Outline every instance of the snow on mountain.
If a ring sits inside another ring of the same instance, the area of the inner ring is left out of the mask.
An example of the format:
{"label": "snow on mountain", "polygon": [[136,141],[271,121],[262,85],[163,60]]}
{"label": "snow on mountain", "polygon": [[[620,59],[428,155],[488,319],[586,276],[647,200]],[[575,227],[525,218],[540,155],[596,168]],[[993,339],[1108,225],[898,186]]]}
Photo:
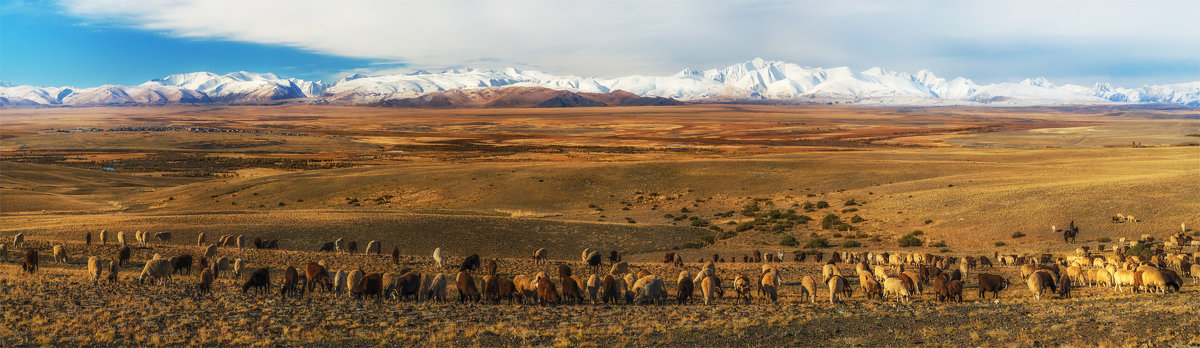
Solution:
{"label": "snow on mountain", "polygon": [[414,73],[371,76],[355,74],[330,84],[249,72],[238,72],[221,75],[205,72],[172,75],[136,86],[106,86],[84,89],[69,87],[41,87],[0,85],[0,106],[150,104],[179,103],[258,103],[302,98],[344,105],[373,104],[390,100],[400,100],[438,92],[499,87],[536,87],[586,93],[629,92],[641,97],[659,97],[690,101],[717,101],[772,100],[802,102],[839,102],[900,105],[1040,105],[1115,103],[1168,103],[1200,106],[1200,81],[1122,89],[1102,82],[1089,87],[1068,84],[1058,85],[1042,77],[1011,83],[977,84],[966,78],[944,79],[925,69],[912,74],[878,68],[856,71],[846,67],[820,68],[757,59],[719,69],[700,70],[686,69],[669,76],[631,76],[607,78],[555,75],[529,70],[452,69],[434,73],[419,70]]}

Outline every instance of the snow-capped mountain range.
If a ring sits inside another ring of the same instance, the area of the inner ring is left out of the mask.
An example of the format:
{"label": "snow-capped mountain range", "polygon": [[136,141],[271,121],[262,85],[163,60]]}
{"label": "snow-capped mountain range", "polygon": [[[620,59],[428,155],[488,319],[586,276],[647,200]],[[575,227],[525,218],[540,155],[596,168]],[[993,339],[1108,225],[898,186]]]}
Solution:
{"label": "snow-capped mountain range", "polygon": [[496,87],[538,87],[575,92],[598,93],[625,91],[644,97],[659,97],[696,102],[774,101],[802,103],[824,103],[829,102],[890,105],[1044,105],[1119,103],[1164,103],[1200,106],[1200,81],[1119,89],[1103,82],[1090,87],[1069,84],[1057,85],[1043,78],[1027,79],[1018,83],[977,84],[966,78],[945,79],[925,70],[912,74],[875,68],[857,72],[845,67],[816,68],[776,61],[756,59],[721,69],[699,70],[686,69],[671,76],[630,76],[607,79],[603,78],[553,75],[536,71],[471,69],[455,69],[434,73],[423,72],[375,76],[353,75],[332,84],[279,77],[273,74],[239,72],[222,75],[204,72],[171,75],[135,86],[108,85],[90,88],[13,86],[0,82],[0,106],[59,106],[154,105],[181,103],[257,104],[290,101],[348,105],[371,104],[416,97],[435,92]]}

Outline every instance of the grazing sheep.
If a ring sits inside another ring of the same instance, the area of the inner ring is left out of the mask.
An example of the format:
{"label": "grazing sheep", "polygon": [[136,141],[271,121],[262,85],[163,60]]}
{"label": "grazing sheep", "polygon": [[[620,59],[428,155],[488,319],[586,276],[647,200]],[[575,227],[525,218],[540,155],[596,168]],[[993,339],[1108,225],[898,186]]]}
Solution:
{"label": "grazing sheep", "polygon": [[945,276],[939,275],[940,276],[934,277],[931,285],[936,298],[938,301],[943,302],[949,300],[949,294],[947,286],[948,280]]}
{"label": "grazing sheep", "polygon": [[375,240],[371,240],[370,243],[369,241],[365,250],[365,254],[369,254],[373,253],[377,255],[381,254],[381,246],[379,242]]}
{"label": "grazing sheep", "polygon": [[347,284],[349,276],[344,270],[340,270],[335,273],[333,283],[333,291],[336,295],[344,293],[348,286]]}
{"label": "grazing sheep", "polygon": [[980,299],[984,299],[987,292],[992,292],[995,299],[998,299],[1000,291],[1007,289],[1009,285],[1009,281],[1002,276],[991,274],[982,273],[977,275],[979,287],[978,288],[978,295]]}
{"label": "grazing sheep", "polygon": [[333,242],[334,246],[334,251],[338,253],[343,253],[346,251],[343,239],[342,238],[338,238]]}
{"label": "grazing sheep", "polygon": [[[1122,286],[1134,286],[1135,279],[1134,278],[1135,272],[1125,269],[1116,271],[1113,275],[1114,281],[1116,285],[1118,292],[1122,292]],[[1134,290],[1137,291],[1136,287]]]}
{"label": "grazing sheep", "polygon": [[842,276],[841,272],[837,267],[832,264],[824,264],[822,272],[822,281],[827,282],[830,277],[835,276]]}
{"label": "grazing sheep", "polygon": [[427,290],[428,293],[423,296],[431,301],[442,303],[446,302],[445,296],[447,288],[447,282],[444,275],[439,273],[433,277]]}
{"label": "grazing sheep", "polygon": [[1073,285],[1072,280],[1067,274],[1063,274],[1059,281],[1059,285],[1058,294],[1063,298],[1070,298],[1071,289]]}
{"label": "grazing sheep", "polygon": [[[1142,284],[1148,292],[1159,292],[1166,293],[1169,282],[1162,271],[1156,269],[1142,270],[1141,279]],[[1177,286],[1175,290],[1179,290]]]}
{"label": "grazing sheep", "polygon": [[514,286],[518,292],[521,292],[523,304],[525,300],[534,300],[537,296],[537,289],[536,284],[528,277],[524,275],[516,275],[513,279]]}
{"label": "grazing sheep", "polygon": [[24,234],[22,233],[17,233],[13,238],[13,245],[16,246],[20,246],[24,241]]}
{"label": "grazing sheep", "polygon": [[125,238],[125,234],[122,230],[117,233],[117,243],[123,246],[127,245]]}
{"label": "grazing sheep", "polygon": [[497,263],[495,259],[492,259],[486,264],[485,269],[486,273],[492,275],[496,275],[497,273],[497,267],[498,269]]}
{"label": "grazing sheep", "polygon": [[883,293],[882,286],[876,281],[872,278],[865,278],[860,286],[861,286],[865,294],[868,299],[874,299],[883,300]]}
{"label": "grazing sheep", "polygon": [[648,275],[650,275],[650,272],[644,269],[640,270],[639,270],[636,275],[636,279],[639,279]]}
{"label": "grazing sheep", "polygon": [[348,273],[345,284],[346,288],[342,290],[349,295],[355,295],[357,289],[360,289],[365,272],[360,269],[354,270]]}
{"label": "grazing sheep", "polygon": [[677,279],[677,298],[678,304],[686,304],[692,296],[694,292],[694,283],[689,273],[685,270],[680,273]]}
{"label": "grazing sheep", "polygon": [[216,244],[210,244],[205,248],[204,252],[203,257],[207,259],[213,259],[217,256],[216,255],[218,249]]}
{"label": "grazing sheep", "polygon": [[351,241],[347,243],[347,249],[348,253],[354,253],[358,251],[357,245],[357,241]]}
{"label": "grazing sheep", "polygon": [[204,268],[200,274],[200,282],[198,288],[200,293],[207,293],[211,292],[211,286],[213,282],[214,277],[212,271],[208,268]]}
{"label": "grazing sheep", "polygon": [[142,232],[144,231],[137,230],[134,235],[135,239],[139,244],[143,246],[147,244],[147,240],[146,236],[147,232]]}
{"label": "grazing sheep", "polygon": [[613,264],[610,270],[610,274],[618,275],[625,274],[629,272],[628,267],[628,263],[623,261],[619,262]]}
{"label": "grazing sheep", "polygon": [[391,256],[393,263],[398,265],[400,262],[400,252],[398,248],[399,247],[394,247],[393,252],[392,250]]}
{"label": "grazing sheep", "polygon": [[269,293],[270,281],[269,269],[264,267],[257,270],[251,273],[249,278],[243,285],[243,293],[246,293],[252,286],[258,293],[263,294]]}
{"label": "grazing sheep", "polygon": [[604,304],[613,303],[617,303],[623,296],[622,291],[624,287],[618,284],[619,280],[620,279],[611,274],[605,276],[603,283],[603,292],[601,300]]}
{"label": "grazing sheep", "polygon": [[534,276],[534,280],[537,284],[538,302],[539,304],[558,303],[559,299],[556,287],[544,274],[540,273]]}
{"label": "grazing sheep", "polygon": [[585,284],[588,298],[592,304],[596,304],[597,300],[597,296],[601,286],[599,278],[597,275],[593,274],[587,280]]}
{"label": "grazing sheep", "polygon": [[545,248],[539,248],[533,252],[533,258],[535,265],[540,265],[546,263],[546,259],[547,251]]}
{"label": "grazing sheep", "polygon": [[467,271],[478,270],[481,266],[481,262],[479,254],[472,254],[464,259],[459,268],[460,271]]}
{"label": "grazing sheep", "polygon": [[816,302],[816,288],[815,281],[812,277],[808,276],[804,276],[801,278],[800,299],[802,303],[807,299],[809,302],[814,303]]}
{"label": "grazing sheep", "polygon": [[319,285],[324,291],[330,291],[331,283],[328,276],[326,268],[316,263],[310,262],[305,265],[305,282],[304,287],[306,291],[315,291]]}
{"label": "grazing sheep", "polygon": [[87,268],[87,273],[94,286],[97,283],[102,273],[102,269],[98,257],[93,256],[88,259]]}
{"label": "grazing sheep", "polygon": [[639,279],[634,283],[633,290],[635,294],[634,303],[640,304],[644,304],[648,302],[657,304],[661,300],[666,297],[666,293],[664,289],[662,280],[655,275],[649,275],[640,279]]}
{"label": "grazing sheep", "polygon": [[589,257],[591,252],[592,252],[590,248],[585,248],[582,252],[581,257],[581,261],[585,262],[587,261]]}
{"label": "grazing sheep", "polygon": [[1189,273],[1193,279],[1194,283],[1200,284],[1200,263],[1196,263],[1198,264],[1192,264],[1190,267]]}
{"label": "grazing sheep", "polygon": [[840,302],[837,295],[844,295],[843,299],[848,299],[850,295],[846,295],[850,289],[848,283],[844,277],[839,276],[835,276],[827,279],[827,284],[830,294],[830,303]]}
{"label": "grazing sheep", "polygon": [[574,303],[581,303],[584,299],[582,295],[582,291],[576,278],[570,276],[569,268],[566,276],[564,276],[560,271],[560,281],[562,285],[562,301],[570,301]]}
{"label": "grazing sheep", "polygon": [[456,281],[460,303],[467,301],[478,302],[480,299],[480,294],[474,281],[469,272],[461,269],[456,278]]}
{"label": "grazing sheep", "polygon": [[238,235],[236,238],[236,244],[235,244],[237,248],[241,249],[246,247],[245,239],[244,235]]}
{"label": "grazing sheep", "polygon": [[100,241],[103,245],[107,245],[108,239],[108,234],[106,230],[101,230],[99,234],[100,240]]}
{"label": "grazing sheep", "polygon": [[156,258],[151,260],[147,261],[138,279],[139,284],[143,283],[143,281],[151,281],[152,284],[155,279],[164,285],[170,280],[170,276],[173,270],[173,266],[169,260],[161,258]]}
{"label": "grazing sheep", "polygon": [[85,238],[85,245],[90,245],[92,240],[92,234],[90,231],[86,233]]}
{"label": "grazing sheep", "polygon": [[109,263],[108,268],[109,269],[107,278],[110,283],[114,282],[118,280],[118,260],[114,258],[115,259],[110,259]]}
{"label": "grazing sheep", "polygon": [[128,246],[124,246],[119,250],[118,254],[119,266],[123,266],[127,263],[130,258],[131,254],[131,250]]}
{"label": "grazing sheep", "polygon": [[443,256],[440,247],[435,249],[433,252],[432,257],[436,264],[437,268],[439,268],[439,269],[443,268]]}
{"label": "grazing sheep", "polygon": [[888,278],[884,280],[883,287],[883,298],[895,297],[905,303],[909,302],[910,293],[904,282],[897,278]]}
{"label": "grazing sheep", "polygon": [[378,273],[371,273],[369,274],[365,274],[359,282],[358,282],[356,287],[352,288],[351,294],[358,298],[373,296],[377,299],[379,298],[382,292],[382,274]]}
{"label": "grazing sheep", "polygon": [[52,257],[55,262],[58,262],[63,264],[67,263],[67,256],[63,246],[61,245],[54,245],[52,249]]}
{"label": "grazing sheep", "polygon": [[235,278],[240,278],[243,269],[245,269],[245,262],[240,258],[234,259],[232,271],[233,270],[234,279]]}
{"label": "grazing sheep", "polygon": [[488,274],[490,275],[484,275],[482,279],[483,288],[482,295],[483,300],[494,303],[499,303],[499,286],[498,277]]}
{"label": "grazing sheep", "polygon": [[[497,281],[498,293],[497,298],[500,300],[508,300],[509,304],[516,302],[523,302],[523,296],[521,292],[517,290],[513,281],[509,279],[501,277],[497,277],[496,283]],[[594,301],[594,294],[593,299]]]}
{"label": "grazing sheep", "polygon": [[947,285],[948,295],[950,300],[956,302],[961,303],[963,300],[962,294],[964,285],[962,280],[951,280]]}
{"label": "grazing sheep", "polygon": [[1041,294],[1045,288],[1045,287],[1042,281],[1042,277],[1038,276],[1032,276],[1032,275],[1026,279],[1026,281],[1028,288],[1034,296],[1036,300],[1041,300]]}
{"label": "grazing sheep", "polygon": [[230,269],[230,260],[226,257],[221,257],[213,261],[212,267],[215,277],[219,278],[221,273]]}
{"label": "grazing sheep", "polygon": [[282,298],[286,298],[290,295],[297,296],[302,294],[299,284],[299,275],[297,269],[290,265],[286,268],[283,283],[280,293]]}
{"label": "grazing sheep", "polygon": [[614,251],[611,251],[608,257],[610,263],[616,263],[621,261],[621,257],[619,253],[617,251],[613,250]]}
{"label": "grazing sheep", "polygon": [[750,303],[751,299],[750,285],[750,281],[745,275],[739,274],[734,279],[733,286],[737,295],[738,299],[744,299],[746,303]]}
{"label": "grazing sheep", "polygon": [[585,261],[586,265],[590,267],[593,273],[598,273],[601,265],[603,256],[597,251],[593,251],[592,253],[588,255]]}
{"label": "grazing sheep", "polygon": [[190,271],[193,263],[193,259],[191,255],[185,254],[171,258],[172,268],[172,273],[177,273],[181,270],[186,269],[186,273],[184,274],[190,275]]}
{"label": "grazing sheep", "polygon": [[170,241],[173,235],[169,232],[160,232],[154,234],[154,237],[160,241],[161,242],[166,243]]}
{"label": "grazing sheep", "polygon": [[772,302],[777,302],[778,295],[777,294],[777,290],[778,285],[776,281],[776,272],[765,272],[760,283],[760,291],[764,293],[765,297],[769,297]]}
{"label": "grazing sheep", "polygon": [[225,247],[229,246],[231,242],[230,240],[230,236],[228,235],[222,235],[221,238],[220,236],[216,245],[220,246]]}
{"label": "grazing sheep", "polygon": [[202,232],[200,232],[197,237],[197,246],[203,246],[206,241],[206,233]]}

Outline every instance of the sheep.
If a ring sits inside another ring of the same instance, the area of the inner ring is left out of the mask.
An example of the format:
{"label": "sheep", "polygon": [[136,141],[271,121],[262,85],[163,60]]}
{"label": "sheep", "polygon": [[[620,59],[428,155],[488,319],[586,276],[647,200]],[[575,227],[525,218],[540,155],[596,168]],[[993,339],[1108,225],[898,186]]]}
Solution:
{"label": "sheep", "polygon": [[345,283],[345,289],[340,289],[348,294],[352,295],[356,294],[356,289],[360,289],[362,281],[366,273],[360,269],[354,270],[348,273]]}
{"label": "sheep", "polygon": [[251,273],[249,278],[243,285],[243,293],[246,293],[251,287],[255,288],[257,292],[264,294],[269,292],[270,282],[269,269],[264,267],[257,270]]}
{"label": "sheep", "polygon": [[460,303],[467,301],[478,302],[480,299],[480,294],[474,281],[469,272],[465,270],[460,270],[456,277],[456,281]]}
{"label": "sheep", "polygon": [[649,275],[640,279],[639,279],[634,283],[633,290],[635,294],[634,303],[640,304],[644,304],[648,302],[653,303],[657,303],[666,296],[663,286],[662,280],[655,275]]}
{"label": "sheep", "polygon": [[206,233],[202,232],[200,232],[197,237],[197,246],[203,246],[206,241]]}
{"label": "sheep", "polygon": [[443,268],[443,256],[440,247],[435,249],[433,252],[432,257],[436,264],[436,267],[440,269]]}
{"label": "sheep", "polygon": [[348,279],[348,274],[344,270],[340,270],[335,273],[333,283],[333,291],[335,295],[344,293],[347,287]]}
{"label": "sheep", "polygon": [[705,306],[711,303],[715,300],[714,295],[714,289],[715,285],[712,277],[705,276],[700,283],[701,285],[701,290]]}
{"label": "sheep", "polygon": [[299,275],[297,269],[294,267],[289,265],[285,271],[283,283],[280,293],[282,298],[286,298],[290,295],[301,295],[302,293],[300,288],[298,287],[299,283]]}
{"label": "sheep", "polygon": [[222,272],[230,269],[230,260],[226,257],[221,257],[214,261],[212,266],[215,278],[216,276],[218,279],[221,273]]}
{"label": "sheep", "polygon": [[439,273],[434,276],[431,281],[426,294],[422,295],[431,301],[443,303],[446,302],[445,296],[447,288],[447,282],[443,274]]}
{"label": "sheep", "polygon": [[1196,263],[1198,264],[1191,264],[1189,272],[1195,284],[1200,284],[1200,263]]}
{"label": "sheep", "polygon": [[351,293],[357,298],[373,296],[377,299],[380,297],[382,288],[382,274],[378,273],[370,273],[364,275],[361,280],[357,284],[357,286],[351,289]]}
{"label": "sheep", "polygon": [[[1134,286],[1134,271],[1123,269],[1116,271],[1113,275],[1114,281],[1117,288],[1118,292],[1122,292],[1122,286]],[[1136,291],[1136,287],[1134,290]]]}
{"label": "sheep", "polygon": [[777,290],[776,274],[778,273],[772,272],[765,272],[760,283],[760,289],[766,296],[770,298],[772,302],[777,302],[778,295],[777,294]]}
{"label": "sheep", "polygon": [[582,292],[577,279],[570,276],[569,271],[565,275],[560,271],[560,281],[562,285],[562,301],[571,301],[575,303],[581,303],[583,300]]}
{"label": "sheep", "polygon": [[750,281],[745,275],[739,274],[734,279],[733,286],[739,299],[744,299],[746,303],[750,303],[751,299],[750,286]]}
{"label": "sheep", "polygon": [[872,278],[865,278],[860,286],[861,286],[865,294],[868,299],[877,299],[882,300],[883,298],[882,286],[878,282]]}
{"label": "sheep", "polygon": [[486,264],[485,269],[486,274],[495,275],[497,274],[497,268],[498,268],[497,264],[496,259],[492,259]]}
{"label": "sheep", "polygon": [[328,276],[326,268],[316,263],[310,262],[305,265],[305,282],[304,287],[306,291],[314,291],[317,286],[321,286],[325,291],[329,291],[331,285]]}
{"label": "sheep", "polygon": [[1042,281],[1042,277],[1038,276],[1032,276],[1032,275],[1025,279],[1028,287],[1028,288],[1034,296],[1036,300],[1041,300],[1041,294],[1045,288],[1045,287]]}
{"label": "sheep", "polygon": [[92,241],[92,234],[90,231],[86,233],[85,238],[85,245],[90,245]]}
{"label": "sheep", "polygon": [[678,304],[686,304],[692,296],[694,292],[694,283],[689,273],[686,271],[681,271],[677,279],[677,298]]}
{"label": "sheep", "polygon": [[173,266],[168,259],[156,258],[146,262],[142,271],[138,279],[139,285],[144,281],[151,281],[158,280],[161,284],[165,285],[168,280],[170,280],[170,276],[173,270]]}
{"label": "sheep", "polygon": [[193,259],[191,255],[185,254],[171,258],[172,268],[172,273],[177,273],[181,270],[185,269],[187,270],[185,274],[190,275],[190,271],[193,263]]}
{"label": "sheep", "polygon": [[883,285],[883,294],[884,298],[894,297],[905,303],[909,302],[910,293],[904,283],[904,282],[897,278],[885,278]]}
{"label": "sheep", "polygon": [[591,268],[593,273],[598,273],[602,262],[602,255],[598,252],[594,251],[590,254],[589,254],[585,261],[586,265],[587,265]]}
{"label": "sheep", "polygon": [[601,299],[602,302],[606,304],[611,303],[617,303],[623,296],[623,291],[624,287],[620,279],[611,274],[605,276],[603,283],[603,293]]}
{"label": "sheep", "polygon": [[949,294],[947,286],[948,280],[945,276],[940,275],[933,278],[932,286],[935,296],[938,301],[944,302],[949,299]]}
{"label": "sheep", "polygon": [[368,244],[365,250],[365,254],[369,254],[373,253],[377,255],[379,255],[381,251],[381,246],[379,242],[375,240],[371,240]]}
{"label": "sheep", "polygon": [[123,246],[118,252],[119,265],[123,266],[127,263],[130,258],[131,254],[131,249],[127,246]]}
{"label": "sheep", "polygon": [[102,244],[103,245],[107,245],[108,239],[108,235],[107,231],[102,229],[99,233],[99,239]]}
{"label": "sheep", "polygon": [[95,256],[91,256],[88,260],[87,267],[87,273],[94,286],[97,283],[102,273],[102,269],[100,263],[99,258]]}
{"label": "sheep", "polygon": [[245,239],[244,235],[238,235],[236,238],[236,246],[239,250],[246,247]]}
{"label": "sheep", "polygon": [[586,263],[591,253],[592,252],[590,248],[585,248],[582,252],[581,257],[581,261],[585,262]]}
{"label": "sheep", "polygon": [[[521,292],[517,290],[513,281],[509,279],[498,276],[496,281],[498,289],[498,293],[497,298],[501,300],[507,299],[510,304],[517,302],[523,302],[523,297]],[[593,304],[596,296],[592,293]]]}
{"label": "sheep", "polygon": [[198,287],[200,293],[209,293],[211,290],[211,286],[214,278],[211,269],[205,267],[200,274],[200,281]]}
{"label": "sheep", "polygon": [[173,235],[169,232],[160,232],[154,234],[154,237],[163,243],[166,243],[170,241]]}
{"label": "sheep", "polygon": [[221,238],[220,236],[216,245],[220,246],[225,247],[229,246],[231,242],[230,239],[230,235],[222,235]]}
{"label": "sheep", "polygon": [[[1169,283],[1163,272],[1155,269],[1142,271],[1141,279],[1143,284],[1148,292],[1160,292],[1165,293]],[[1176,290],[1178,290],[1178,285],[1176,285]]]}
{"label": "sheep", "polygon": [[842,276],[840,270],[835,266],[831,264],[824,264],[822,271],[822,281],[827,282],[830,277],[835,276]]}
{"label": "sheep", "polygon": [[803,276],[801,279],[800,298],[802,303],[807,299],[812,303],[816,303],[816,289],[815,280],[810,276]]}
{"label": "sheep", "polygon": [[611,268],[609,273],[614,275],[618,275],[625,274],[629,272],[628,267],[629,267],[627,262],[622,261],[613,264]]}
{"label": "sheep", "polygon": [[459,268],[460,271],[465,271],[478,270],[481,266],[481,262],[479,254],[472,254],[464,259]]}
{"label": "sheep", "polygon": [[236,258],[233,263],[233,267],[232,269],[234,277],[235,278],[240,278],[243,269],[245,269],[245,262],[240,258]]}
{"label": "sheep", "polygon": [[391,254],[391,258],[393,262],[394,265],[398,265],[400,262],[400,252],[398,248],[399,247],[394,247],[394,248]]}
{"label": "sheep", "polygon": [[58,262],[63,264],[67,263],[67,256],[65,251],[63,245],[54,245],[52,249],[52,257],[55,262]]}
{"label": "sheep", "polygon": [[216,255],[218,249],[216,244],[210,244],[205,248],[204,252],[203,257],[207,259],[213,259],[217,256]]}
{"label": "sheep", "polygon": [[585,288],[587,295],[588,300],[593,304],[597,304],[597,296],[599,292],[601,284],[598,276],[592,273],[588,278],[585,284]]}
{"label": "sheep", "polygon": [[109,269],[107,278],[110,283],[114,282],[118,280],[118,261],[114,258],[109,261],[108,269]]}
{"label": "sheep", "polygon": [[125,234],[123,231],[119,231],[116,236],[117,238],[117,243],[123,246],[127,245],[125,238]]}
{"label": "sheep", "polygon": [[608,257],[610,263],[616,263],[621,261],[621,257],[619,253],[617,251],[613,250],[614,251],[611,251]]}
{"label": "sheep", "polygon": [[557,290],[553,282],[552,283],[544,273],[540,273],[534,276],[534,280],[537,284],[538,302],[539,304],[558,303],[559,301]]}
{"label": "sheep", "polygon": [[547,250],[544,248],[539,248],[533,252],[533,258],[535,265],[540,265],[546,263],[546,258]]}
{"label": "sheep", "polygon": [[345,251],[344,242],[342,238],[337,238],[333,243],[334,247],[334,251],[338,253],[344,253]]}
{"label": "sheep", "polygon": [[[826,283],[829,289],[830,299],[830,303],[834,303],[839,302],[838,295],[846,293],[849,289],[848,284],[844,278],[840,276],[835,276],[829,278]],[[843,299],[850,297],[848,296],[843,296]]]}
{"label": "sheep", "polygon": [[134,237],[138,244],[143,245],[143,246],[147,244],[146,239],[145,232],[143,232],[139,230],[138,230],[134,232]]}

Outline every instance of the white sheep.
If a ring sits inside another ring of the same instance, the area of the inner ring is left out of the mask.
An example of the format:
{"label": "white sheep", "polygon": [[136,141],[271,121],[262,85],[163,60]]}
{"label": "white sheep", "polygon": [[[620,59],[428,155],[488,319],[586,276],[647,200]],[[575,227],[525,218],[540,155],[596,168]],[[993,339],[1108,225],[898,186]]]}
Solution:
{"label": "white sheep", "polygon": [[230,260],[226,257],[221,257],[213,261],[213,265],[212,267],[214,272],[214,276],[218,278],[222,271],[226,271],[230,269]]}
{"label": "white sheep", "polygon": [[629,272],[628,267],[628,262],[623,261],[613,264],[609,273],[614,275],[618,275],[625,274]]}
{"label": "white sheep", "polygon": [[216,257],[217,249],[218,249],[216,244],[210,244],[205,248],[204,253],[204,258],[208,260],[212,260]]}
{"label": "white sheep", "polygon": [[158,258],[147,261],[142,272],[139,276],[139,283],[149,280],[152,284],[154,280],[159,280],[164,286],[170,278],[173,268],[169,260],[161,258]]}
{"label": "white sheep", "polygon": [[65,251],[63,245],[54,245],[52,249],[52,256],[55,261],[61,263],[67,263],[67,256]]}
{"label": "white sheep", "polygon": [[897,278],[889,278],[891,277],[884,279],[883,284],[884,289],[883,290],[885,299],[889,297],[894,297],[908,304],[911,295],[908,290],[903,281]]}
{"label": "white sheep", "polygon": [[350,272],[347,276],[346,281],[346,287],[345,291],[349,294],[353,293],[354,289],[358,288],[359,285],[362,281],[364,276],[364,272],[360,270],[355,270]]}
{"label": "white sheep", "polygon": [[634,298],[634,303],[643,304],[647,302],[655,303],[659,303],[661,299],[666,296],[662,280],[655,275],[648,275],[636,281],[633,286]]}
{"label": "white sheep", "polygon": [[704,276],[700,283],[701,290],[705,306],[711,303],[715,300],[714,294],[716,292],[714,291],[715,285],[713,278],[706,276]]}
{"label": "white sheep", "polygon": [[126,246],[125,234],[122,230],[117,233],[117,243],[121,245],[122,246]]}
{"label": "white sheep", "polygon": [[234,278],[240,278],[242,270],[246,269],[245,262],[240,258],[236,258],[233,263],[233,270]]}
{"label": "white sheep", "polygon": [[369,241],[365,250],[365,254],[370,254],[372,253],[379,254],[380,252],[381,247],[379,243],[375,240],[371,240],[370,243]]}
{"label": "white sheep", "polygon": [[597,275],[593,274],[587,279],[586,286],[586,291],[590,300],[592,304],[595,304],[597,300],[597,296],[600,286],[600,281]]}
{"label": "white sheep", "polygon": [[443,258],[441,249],[440,248],[435,248],[432,255],[433,259],[436,263],[437,268],[441,269],[442,267],[443,269]]}
{"label": "white sheep", "polygon": [[428,294],[425,296],[431,301],[442,302],[442,303],[446,302],[445,298],[447,291],[447,282],[443,274],[440,273],[435,275],[429,287]]}
{"label": "white sheep", "polygon": [[622,292],[623,292],[626,303],[633,303],[634,297],[635,299],[635,294],[632,290],[632,286],[636,284],[637,280],[634,275],[630,273],[626,273],[622,279],[624,284]]}
{"label": "white sheep", "polygon": [[108,235],[107,231],[102,229],[99,234],[100,241],[101,243],[106,245],[108,241]]}
{"label": "white sheep", "polygon": [[348,274],[344,270],[340,270],[335,273],[334,277],[333,286],[333,292],[336,294],[341,294],[345,292]]}
{"label": "white sheep", "polygon": [[102,272],[102,268],[99,260],[97,256],[93,256],[88,259],[87,268],[89,278],[93,283],[95,285],[100,277]]}
{"label": "white sheep", "polygon": [[838,300],[838,295],[846,291],[848,285],[844,277],[836,276],[838,277],[832,277],[827,280],[827,286],[829,287],[830,297],[830,302],[835,304]]}

